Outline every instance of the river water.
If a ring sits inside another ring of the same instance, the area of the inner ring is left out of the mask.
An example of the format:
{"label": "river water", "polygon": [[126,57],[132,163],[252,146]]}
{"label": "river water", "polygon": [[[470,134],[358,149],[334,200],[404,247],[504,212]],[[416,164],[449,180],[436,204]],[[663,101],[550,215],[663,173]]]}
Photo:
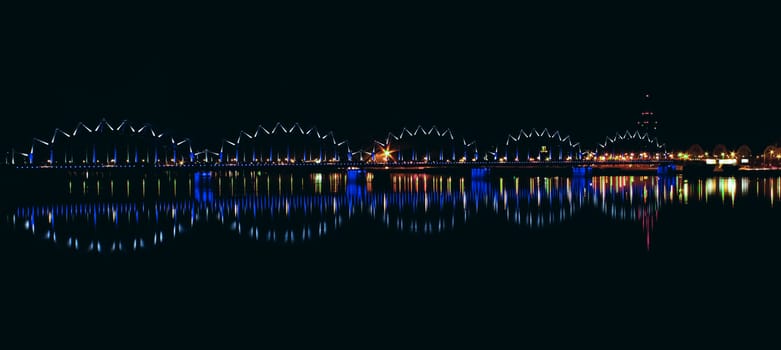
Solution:
{"label": "river water", "polygon": [[452,312],[451,306],[484,315],[492,310],[585,306],[592,312],[606,304],[638,316],[650,310],[669,310],[685,305],[702,315],[730,311],[766,309],[775,298],[778,257],[781,177],[563,176],[496,175],[479,171],[452,174],[373,172],[311,173],[272,173],[253,171],[217,171],[188,173],[126,174],[119,172],[65,172],[8,183],[3,203],[2,256],[10,285],[19,286],[17,298],[28,296],[60,305],[73,298],[89,305],[96,294],[114,301],[137,297],[149,302],[196,294],[204,301],[217,294],[221,303],[233,299],[313,305],[340,303],[353,306],[363,303],[415,307],[432,304]]}

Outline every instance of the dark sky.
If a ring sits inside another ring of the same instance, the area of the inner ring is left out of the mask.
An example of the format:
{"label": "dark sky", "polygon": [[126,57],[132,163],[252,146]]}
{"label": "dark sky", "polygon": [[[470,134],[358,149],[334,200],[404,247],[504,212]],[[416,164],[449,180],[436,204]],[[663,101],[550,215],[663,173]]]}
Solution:
{"label": "dark sky", "polygon": [[671,144],[682,148],[692,143],[760,146],[781,138],[781,120],[778,113],[779,84],[778,23],[765,8],[653,8],[650,1],[647,8],[574,8],[559,4],[554,8],[389,7],[259,8],[51,8],[10,10],[3,21],[2,118],[19,127],[2,129],[2,147],[28,143],[32,136],[48,136],[54,127],[72,128],[80,120],[96,123],[101,118],[149,122],[195,140],[200,146],[216,145],[223,136],[235,136],[239,130],[280,121],[315,124],[359,144],[405,126],[437,124],[485,144],[503,139],[508,132],[530,127],[555,127],[588,144],[631,126],[640,111],[641,92],[651,90],[662,125],[661,135]]}

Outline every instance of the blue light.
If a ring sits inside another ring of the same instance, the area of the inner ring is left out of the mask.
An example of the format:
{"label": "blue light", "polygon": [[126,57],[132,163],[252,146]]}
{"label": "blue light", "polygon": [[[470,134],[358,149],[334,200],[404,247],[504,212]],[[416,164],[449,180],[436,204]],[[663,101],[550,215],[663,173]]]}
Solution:
{"label": "blue light", "polygon": [[490,169],[488,168],[472,168],[471,171],[471,175],[473,179],[478,178],[484,178],[490,173]]}
{"label": "blue light", "polygon": [[576,177],[590,176],[592,173],[592,167],[588,166],[584,167],[574,167],[572,168],[573,172],[573,175]]}

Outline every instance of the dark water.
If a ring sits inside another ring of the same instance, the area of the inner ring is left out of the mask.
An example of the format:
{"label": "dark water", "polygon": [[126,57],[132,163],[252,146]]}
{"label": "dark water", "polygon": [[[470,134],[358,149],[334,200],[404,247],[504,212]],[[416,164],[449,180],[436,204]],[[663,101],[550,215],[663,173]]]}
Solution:
{"label": "dark water", "polygon": [[726,314],[744,317],[767,313],[776,306],[781,178],[687,178],[680,176],[528,177],[477,172],[458,174],[390,173],[273,173],[227,172],[134,175],[103,172],[49,174],[44,182],[34,176],[8,184],[3,210],[2,255],[12,302],[16,300],[76,309],[92,306],[124,308],[133,300],[150,314],[175,304],[185,311],[279,307],[283,319],[290,309],[341,312],[364,318],[390,314],[399,318],[423,310],[434,319],[487,318],[536,312],[551,323],[560,312],[581,317],[608,312],[612,318],[687,315],[703,321]]}

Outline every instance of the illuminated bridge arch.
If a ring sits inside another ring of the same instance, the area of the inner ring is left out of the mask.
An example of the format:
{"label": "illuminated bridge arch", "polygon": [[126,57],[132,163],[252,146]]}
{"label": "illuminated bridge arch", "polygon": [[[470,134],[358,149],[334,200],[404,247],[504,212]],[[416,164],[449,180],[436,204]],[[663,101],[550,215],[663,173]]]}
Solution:
{"label": "illuminated bridge arch", "polygon": [[771,158],[773,157],[780,152],[779,148],[774,146],[775,145],[769,145],[764,148],[762,155],[767,158]]}
{"label": "illuminated bridge arch", "polygon": [[598,144],[594,156],[602,160],[641,160],[666,159],[668,155],[665,143],[659,141],[656,137],[652,137],[647,133],[633,132],[626,130],[627,131],[617,133],[613,136],[607,136],[603,142]]}
{"label": "illuminated bridge arch", "polygon": [[726,157],[729,153],[727,148],[726,145],[722,144],[718,144],[714,147],[712,155],[715,157]]}
{"label": "illuminated bridge arch", "polygon": [[749,158],[751,157],[753,153],[751,149],[748,145],[743,144],[736,149],[735,153],[738,158]]}
{"label": "illuminated bridge arch", "polygon": [[489,160],[500,161],[563,161],[580,160],[582,155],[580,142],[574,142],[569,135],[563,137],[559,131],[551,131],[546,128],[541,130],[532,129],[528,132],[522,129],[518,134],[509,134],[504,144],[500,146],[495,147],[493,151],[488,152],[487,157]]}
{"label": "illuminated bridge arch", "polygon": [[352,161],[352,156],[348,141],[337,141],[332,131],[322,132],[317,127],[303,128],[298,122],[287,127],[279,122],[270,128],[259,125],[254,132],[241,131],[237,137],[232,139],[223,139],[220,151],[216,155],[216,160],[222,163],[244,164],[259,163],[306,163],[339,162]]}
{"label": "illuminated bridge arch", "polygon": [[[56,128],[50,138],[45,139],[33,138],[29,153],[18,153],[24,157],[20,163],[34,165],[116,165],[157,164],[162,165],[192,162],[194,157],[191,144],[189,139],[177,139],[157,130],[151,124],[144,124],[140,126],[133,126],[126,119],[115,127],[103,119],[93,129],[80,121],[71,132]],[[10,159],[13,164],[17,164],[17,156]]]}
{"label": "illuminated bridge arch", "polygon": [[462,138],[457,138],[450,129],[441,130],[434,125],[427,129],[419,125],[413,130],[403,128],[397,135],[390,131],[383,140],[375,140],[372,144],[371,151],[367,153],[368,161],[387,162],[440,162],[477,160],[478,154],[475,141],[468,141]]}
{"label": "illuminated bridge arch", "polygon": [[694,144],[687,149],[685,155],[689,158],[694,159],[698,159],[704,157],[706,152],[704,150],[701,145],[697,144]]}

